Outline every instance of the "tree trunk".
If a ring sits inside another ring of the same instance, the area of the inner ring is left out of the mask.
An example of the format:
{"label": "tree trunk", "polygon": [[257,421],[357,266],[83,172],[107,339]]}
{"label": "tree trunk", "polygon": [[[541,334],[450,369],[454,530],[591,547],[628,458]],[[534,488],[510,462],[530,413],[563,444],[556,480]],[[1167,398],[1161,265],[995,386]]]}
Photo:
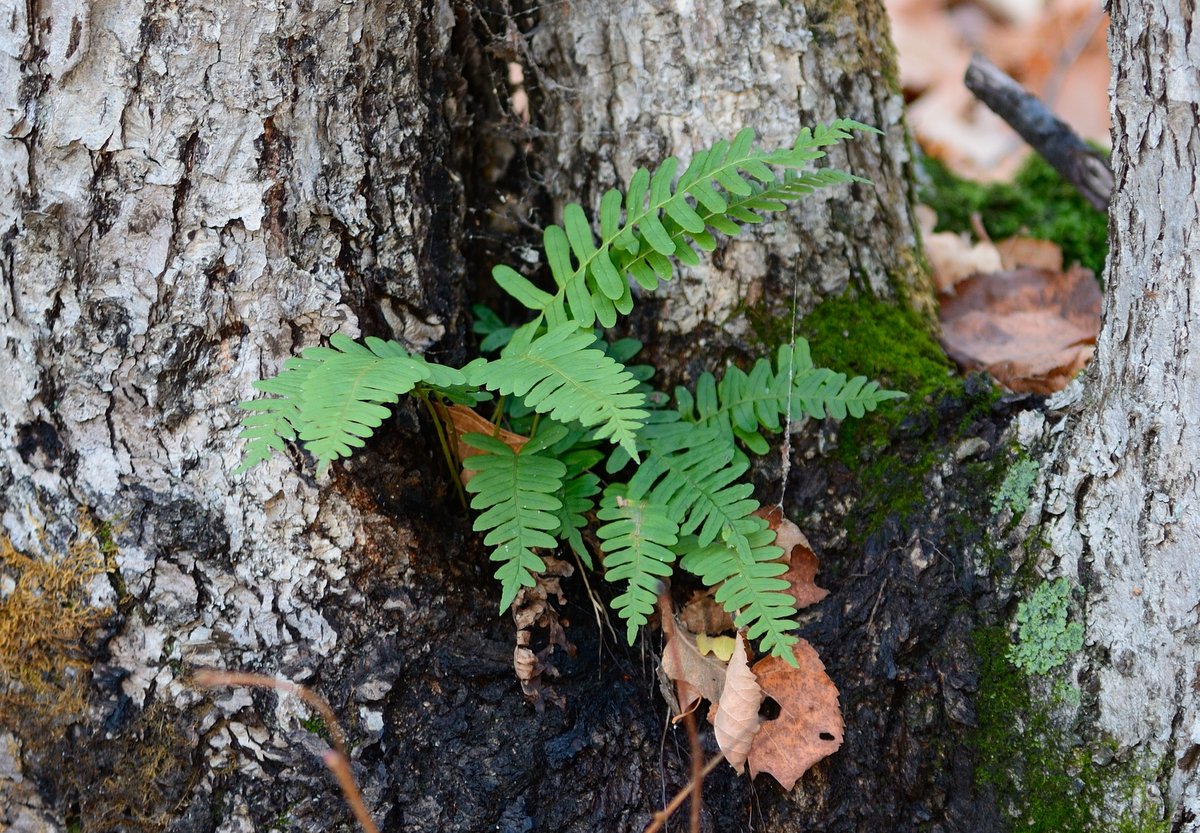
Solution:
{"label": "tree trunk", "polygon": [[1045,463],[1047,492],[1042,509],[1048,548],[1039,564],[1045,575],[1076,578],[1086,590],[1086,650],[1075,671],[1085,694],[1078,718],[1085,738],[1108,747],[1104,759],[1141,776],[1138,790],[1129,790],[1128,779],[1113,779],[1106,797],[1111,806],[1153,818],[1168,818],[1171,830],[1200,830],[1200,783],[1195,775],[1200,742],[1200,656],[1195,641],[1200,628],[1200,491],[1195,462],[1200,452],[1200,364],[1190,349],[1200,317],[1200,245],[1194,232],[1200,225],[1197,172],[1200,167],[1200,84],[1195,71],[1192,5],[1158,2],[1113,2],[1110,46],[1114,75],[1111,104],[1116,188],[1110,211],[1110,251],[1103,326],[1093,364],[1084,381],[1061,399],[1069,421]]}
{"label": "tree trunk", "polygon": [[[446,116],[462,77],[448,49],[455,16],[447,3],[189,3],[8,3],[0,24],[0,92],[4,139],[0,141],[0,298],[5,364],[0,385],[0,473],[3,531],[20,550],[61,552],[82,516],[116,555],[105,577],[91,588],[91,602],[117,611],[96,640],[89,716],[77,715],[75,732],[25,733],[0,780],[0,816],[17,829],[60,828],[106,830],[175,824],[187,829],[231,828],[285,813],[306,779],[326,783],[295,741],[297,702],[222,694],[211,712],[181,672],[198,664],[260,669],[298,679],[350,681],[363,597],[355,576],[375,567],[402,576],[416,542],[412,517],[384,515],[344,476],[318,484],[310,468],[282,458],[243,477],[230,475],[241,455],[236,402],[252,397],[251,381],[276,371],[283,359],[337,331],[392,336],[433,355],[460,357],[464,334],[460,188],[443,162],[452,149]],[[376,704],[345,716],[371,729],[380,718]],[[0,723],[18,733],[35,715],[8,712]],[[300,801],[309,829],[324,828],[323,820]],[[414,454],[410,469],[424,470],[429,454]],[[279,762],[295,759],[301,768],[293,777]],[[31,780],[14,782],[17,761]]]}

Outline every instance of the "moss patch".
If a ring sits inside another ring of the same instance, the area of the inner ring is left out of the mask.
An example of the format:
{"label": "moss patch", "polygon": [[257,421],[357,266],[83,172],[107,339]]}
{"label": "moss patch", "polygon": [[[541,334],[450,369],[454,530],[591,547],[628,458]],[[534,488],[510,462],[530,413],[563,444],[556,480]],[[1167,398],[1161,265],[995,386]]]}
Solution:
{"label": "moss patch", "polygon": [[1041,157],[1033,156],[1021,168],[1013,182],[985,185],[957,178],[938,162],[926,158],[923,165],[931,184],[921,189],[920,199],[938,213],[938,231],[970,232],[972,214],[978,214],[989,235],[996,240],[1020,234],[1055,242],[1062,247],[1065,265],[1077,261],[1100,277],[1107,253],[1107,217],[1094,208]]}
{"label": "moss patch", "polygon": [[[820,303],[799,325],[799,332],[809,340],[815,364],[879,381],[885,387],[908,393],[907,399],[890,402],[861,419],[845,421],[839,429],[836,459],[852,472],[863,496],[856,508],[852,536],[858,541],[877,530],[887,517],[896,516],[902,523],[925,505],[924,483],[934,464],[944,455],[948,444],[988,410],[998,394],[985,376],[962,378],[945,355],[923,316],[910,309],[872,298],[845,296]],[[945,424],[952,414],[954,425]]]}
{"label": "moss patch", "polygon": [[[1024,676],[1008,659],[1010,643],[1006,628],[991,627],[977,630],[974,645],[980,669],[979,693],[976,703],[978,727],[973,737],[977,752],[976,782],[992,789],[1013,830],[1034,833],[1097,833],[1102,830],[1123,833],[1167,833],[1170,822],[1156,817],[1151,801],[1138,800],[1154,772],[1133,764],[1095,762],[1111,758],[1111,750],[1073,745],[1066,731],[1055,724],[1048,704],[1036,701]],[[1114,782],[1121,786],[1116,792],[1132,807],[1114,820],[1105,806],[1105,798]]]}

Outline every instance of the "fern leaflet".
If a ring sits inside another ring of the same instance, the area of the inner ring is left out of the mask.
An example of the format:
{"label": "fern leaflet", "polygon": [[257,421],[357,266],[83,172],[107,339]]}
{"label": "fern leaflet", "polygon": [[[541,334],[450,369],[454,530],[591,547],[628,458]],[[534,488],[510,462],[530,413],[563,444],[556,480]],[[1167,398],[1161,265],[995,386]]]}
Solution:
{"label": "fern leaflet", "polygon": [[780,346],[774,371],[768,358],[758,359],[749,374],[736,367],[729,367],[719,383],[711,373],[703,373],[697,381],[695,396],[685,387],[676,387],[677,408],[685,420],[720,430],[732,442],[735,436],[756,454],[765,454],[770,449],[761,431],[775,433],[781,430],[780,416],[790,413],[795,416],[809,415],[820,419],[827,415],[840,420],[849,415],[859,418],[885,401],[904,397],[903,393],[887,390],[861,376],[848,380],[844,374],[813,366],[807,342],[800,337],[792,346]]}
{"label": "fern leaflet", "polygon": [[536,338],[525,346],[513,341],[500,359],[491,361],[475,360],[464,369],[469,382],[508,395],[523,397],[525,404],[560,422],[574,421],[585,427],[597,426],[595,436],[619,444],[636,457],[635,433],[646,416],[644,394],[635,391],[639,381],[619,363],[591,346],[596,340],[590,331],[581,330],[573,323],[567,323]]}
{"label": "fern leaflet", "polygon": [[603,458],[603,454],[593,449],[571,450],[561,457],[567,469],[557,496],[562,506],[557,513],[560,525],[555,537],[563,538],[588,569],[593,567],[591,556],[583,541],[581,532],[588,524],[587,514],[596,506],[592,498],[600,491],[599,478],[588,470]]}
{"label": "fern leaflet", "polygon": [[647,501],[627,500],[623,486],[615,485],[607,488],[597,518],[607,522],[596,531],[603,542],[605,577],[610,582],[627,581],[627,590],[612,601],[612,605],[627,622],[627,640],[632,646],[639,627],[645,624],[663,587],[662,579],[670,576],[676,555],[671,548],[678,542],[678,525],[671,517],[666,507]]}
{"label": "fern leaflet", "polygon": [[775,535],[764,519],[748,515],[722,531],[722,540],[693,549],[684,555],[680,566],[699,577],[708,586],[720,584],[714,598],[728,611],[734,614],[735,626],[747,629],[747,638],[762,639],[763,648],[795,665],[791,647],[798,639],[788,631],[795,629],[795,599],[785,591],[789,585],[781,576],[789,568],[781,559],[782,549],[774,545]]}
{"label": "fern leaflet", "polygon": [[301,358],[289,359],[278,376],[254,383],[263,392],[276,394],[278,398],[242,402],[242,408],[255,412],[243,420],[243,436],[250,440],[240,472],[268,458],[271,452],[283,450],[283,441],[299,438],[318,461],[318,470],[323,472],[334,459],[348,456],[364,442],[391,412],[387,407],[420,382],[454,391],[466,382],[461,371],[435,364],[408,353],[400,344],[369,337],[364,347],[343,334],[333,334],[329,347],[313,347],[304,351]]}
{"label": "fern leaflet", "polygon": [[[733,235],[740,231],[737,222],[762,222],[761,212],[774,211],[822,186],[861,179],[836,170],[795,172],[825,154],[821,148],[851,137],[853,131],[875,129],[844,119],[800,133],[792,147],[770,151],[754,148],[754,130],[741,130],[732,142],[722,141],[696,154],[676,183],[677,159],[669,158],[652,174],[644,167],[635,172],[624,196],[614,188],[602,196],[599,213],[600,234],[598,243],[581,205],[569,204],[564,209],[562,226],[552,225],[544,230],[543,246],[557,292],[546,293],[510,267],[499,264],[492,272],[497,283],[520,303],[539,314],[527,327],[535,329],[543,319],[553,328],[570,321],[587,328],[597,321],[604,327],[614,326],[617,315],[629,313],[634,303],[626,277],[629,273],[645,288],[652,289],[671,276],[671,255],[690,266],[700,263],[690,244],[711,252],[717,244],[709,229]],[[783,168],[784,174],[779,176],[772,168]]]}
{"label": "fern leaflet", "polygon": [[540,453],[567,433],[562,426],[550,425],[516,452],[500,440],[481,434],[466,434],[460,439],[483,453],[466,458],[464,467],[476,473],[465,486],[474,495],[470,507],[481,511],[473,526],[475,531],[488,531],[484,543],[496,547],[489,558],[501,564],[494,575],[502,584],[501,612],[510,606],[520,588],[533,586],[544,565],[541,559],[532,551],[534,547],[553,548],[558,544],[552,534],[561,526],[557,514],[563,504],[555,494],[561,489],[566,466],[560,461]]}

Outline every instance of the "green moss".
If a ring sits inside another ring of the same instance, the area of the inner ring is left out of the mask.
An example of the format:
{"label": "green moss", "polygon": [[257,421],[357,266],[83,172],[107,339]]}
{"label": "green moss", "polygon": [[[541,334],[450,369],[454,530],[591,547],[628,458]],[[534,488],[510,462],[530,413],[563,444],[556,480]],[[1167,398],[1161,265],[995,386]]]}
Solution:
{"label": "green moss", "polygon": [[[1167,833],[1169,822],[1158,817],[1152,801],[1144,800],[1147,783],[1154,779],[1152,770],[1133,762],[1100,764],[1095,761],[1111,759],[1111,748],[1079,746],[1052,718],[1050,704],[1036,701],[1025,677],[1008,659],[1009,640],[1006,628],[994,627],[976,631],[975,649],[980,669],[979,695],[976,702],[978,724],[973,738],[977,754],[976,783],[993,791],[1013,830],[1034,833],[1099,833],[1104,830],[1125,833]],[[1105,806],[1105,796],[1114,794],[1113,785],[1119,786],[1115,791],[1131,808],[1114,820]]]}
{"label": "green moss", "polygon": [[1041,157],[1033,156],[1025,163],[1012,182],[985,185],[957,178],[938,162],[926,158],[924,166],[931,184],[921,190],[920,199],[938,213],[938,231],[971,231],[971,215],[978,214],[989,235],[997,240],[1019,234],[1052,241],[1062,247],[1065,265],[1078,261],[1098,276],[1102,274],[1107,253],[1107,217],[1093,207],[1047,163]]}
{"label": "green moss", "polygon": [[[973,422],[994,400],[995,395],[987,381],[974,384],[971,392],[936,340],[930,323],[916,310],[870,297],[846,295],[823,302],[798,324],[798,332],[809,340],[815,364],[879,381],[884,387],[904,391],[909,398],[889,403],[861,419],[844,421],[839,430],[836,458],[852,471],[864,497],[859,503],[852,537],[859,541],[874,532],[890,516],[906,519],[926,505],[923,488],[927,475],[946,450],[946,439],[939,430],[941,409],[961,414],[966,406],[965,423]],[[771,335],[760,330],[765,345]]]}

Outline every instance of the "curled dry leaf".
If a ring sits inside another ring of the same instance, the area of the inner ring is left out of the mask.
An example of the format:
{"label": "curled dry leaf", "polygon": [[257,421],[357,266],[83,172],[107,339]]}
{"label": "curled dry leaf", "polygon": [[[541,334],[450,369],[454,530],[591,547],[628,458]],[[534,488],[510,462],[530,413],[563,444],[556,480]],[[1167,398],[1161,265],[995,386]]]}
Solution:
{"label": "curled dry leaf", "polygon": [[726,673],[726,663],[714,656],[704,654],[698,647],[694,638],[670,612],[664,612],[662,617],[664,632],[669,636],[663,649],[662,670],[675,684],[680,711],[676,718],[694,709],[701,697],[714,704],[720,701]]}
{"label": "curled dry leaf", "polygon": [[753,740],[748,758],[752,778],[767,771],[787,790],[792,789],[800,776],[815,764],[838,749],[843,741],[844,726],[839,707],[837,688],[827,674],[816,652],[803,638],[792,649],[799,667],[793,667],[779,657],[769,656],[754,664],[753,670],[760,688],[779,705],[780,712],[777,718],[763,722]]}
{"label": "curled dry leaf", "polygon": [[784,516],[780,507],[761,507],[755,514],[767,520],[770,528],[776,532],[776,545],[784,549],[789,568],[782,578],[789,583],[787,592],[795,598],[797,610],[822,601],[828,594],[827,590],[816,585],[815,578],[820,564],[806,537],[795,523]]}
{"label": "curled dry leaf", "polygon": [[[514,652],[514,670],[525,696],[531,699],[540,712],[543,707],[542,674],[557,676],[557,670],[547,659],[559,647],[573,656],[575,649],[566,637],[564,624],[551,600],[556,600],[560,606],[567,603],[561,587],[561,578],[572,576],[574,569],[570,563],[550,556],[542,556],[544,570],[537,576],[535,586],[520,588],[511,607],[517,630]],[[537,653],[531,649],[533,627],[544,629],[547,633],[547,646]]]}
{"label": "curled dry leaf", "polygon": [[759,711],[764,695],[750,667],[744,638],[739,632],[726,672],[722,694],[713,719],[714,733],[719,747],[726,760],[740,774],[743,770],[755,735],[761,722]]}
{"label": "curled dry leaf", "polygon": [[1004,269],[1011,270],[1025,267],[1059,273],[1063,271],[1063,256],[1061,246],[1051,241],[1022,237],[1012,237],[995,243]]}
{"label": "curled dry leaf", "polygon": [[959,284],[954,295],[941,297],[942,342],[948,354],[967,370],[984,369],[1013,391],[1048,394],[1062,389],[1092,356],[1100,324],[1101,293],[1091,272],[1076,265],[1063,274],[1027,268],[970,277]]}

